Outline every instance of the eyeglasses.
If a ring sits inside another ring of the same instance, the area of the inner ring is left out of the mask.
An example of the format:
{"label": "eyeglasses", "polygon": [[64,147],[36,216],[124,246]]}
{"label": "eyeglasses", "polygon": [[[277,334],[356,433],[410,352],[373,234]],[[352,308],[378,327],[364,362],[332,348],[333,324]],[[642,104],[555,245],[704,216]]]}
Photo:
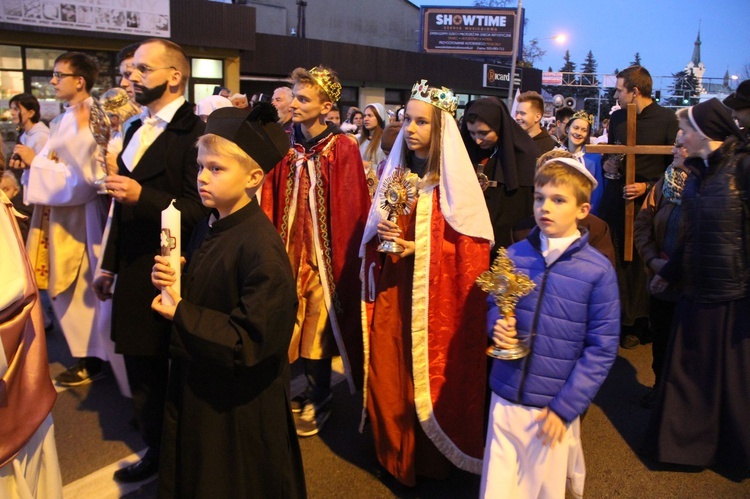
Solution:
{"label": "eyeglasses", "polygon": [[132,66],[133,69],[129,76],[133,74],[137,73],[144,76],[154,71],[165,69],[177,69],[173,66],[161,67],[152,68],[144,64],[139,64]]}
{"label": "eyeglasses", "polygon": [[52,78],[54,78],[58,80],[60,80],[66,77],[77,77],[82,76],[72,73],[52,72]]}

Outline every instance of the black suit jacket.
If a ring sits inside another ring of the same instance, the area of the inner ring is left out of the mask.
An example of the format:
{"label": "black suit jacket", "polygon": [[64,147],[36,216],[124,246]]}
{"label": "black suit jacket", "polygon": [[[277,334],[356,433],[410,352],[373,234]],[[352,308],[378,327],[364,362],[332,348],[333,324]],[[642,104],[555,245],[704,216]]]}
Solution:
{"label": "black suit jacket", "polygon": [[[119,156],[118,161],[121,175],[132,177],[143,187],[138,202],[132,206],[116,203],[111,231],[103,256],[102,269],[115,273],[117,277],[113,300],[112,335],[118,353],[133,355],[166,355],[172,323],[151,310],[151,302],[158,292],[151,283],[150,274],[154,262],[153,257],[160,252],[161,213],[174,198],[177,208],[181,211],[183,248],[187,246],[193,227],[207,216],[208,211],[202,204],[197,191],[197,151],[195,143],[204,130],[204,124],[193,112],[193,105],[186,101],[178,110],[164,131],[145,152],[133,170],[129,172]],[[124,140],[123,152],[141,123],[137,119],[127,130]]]}

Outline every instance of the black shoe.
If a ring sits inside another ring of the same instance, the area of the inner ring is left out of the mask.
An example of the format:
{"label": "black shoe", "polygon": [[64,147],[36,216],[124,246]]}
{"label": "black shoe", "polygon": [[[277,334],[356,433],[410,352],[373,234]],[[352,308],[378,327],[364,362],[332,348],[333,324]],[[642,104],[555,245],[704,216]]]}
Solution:
{"label": "black shoe", "polygon": [[59,374],[56,378],[57,384],[61,386],[70,387],[78,386],[90,383],[103,376],[103,360],[92,357],[80,358],[76,363],[65,371]]}
{"label": "black shoe", "polygon": [[143,481],[158,473],[158,457],[149,452],[147,452],[142,459],[135,463],[124,468],[117,470],[114,474],[114,480],[123,483],[131,483]]}
{"label": "black shoe", "polygon": [[621,338],[620,342],[620,346],[625,349],[633,349],[640,345],[640,341],[638,337],[632,334],[626,334]]}

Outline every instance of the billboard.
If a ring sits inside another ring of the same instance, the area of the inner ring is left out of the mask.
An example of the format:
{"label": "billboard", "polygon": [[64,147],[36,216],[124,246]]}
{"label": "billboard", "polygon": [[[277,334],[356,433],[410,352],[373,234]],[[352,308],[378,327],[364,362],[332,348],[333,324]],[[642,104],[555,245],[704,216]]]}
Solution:
{"label": "billboard", "polygon": [[148,36],[170,37],[170,0],[21,0],[1,0],[0,5],[0,22],[57,28]]}
{"label": "billboard", "polygon": [[[421,17],[421,48],[423,52],[439,54],[461,54],[473,56],[511,56],[513,51],[513,42],[514,30],[517,14],[515,9],[429,7],[422,7],[420,11]],[[522,45],[521,39],[518,47]]]}

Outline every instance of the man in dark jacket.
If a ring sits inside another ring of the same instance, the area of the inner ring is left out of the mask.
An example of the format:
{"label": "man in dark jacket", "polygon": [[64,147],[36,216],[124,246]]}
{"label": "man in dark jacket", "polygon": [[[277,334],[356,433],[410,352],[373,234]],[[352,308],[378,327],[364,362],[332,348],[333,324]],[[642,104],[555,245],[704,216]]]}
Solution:
{"label": "man in dark jacket", "polygon": [[[161,213],[174,198],[181,213],[183,242],[187,242],[194,225],[206,215],[197,192],[196,181],[197,172],[195,143],[205,127],[193,111],[193,105],[185,101],[183,96],[190,72],[190,65],[182,49],[173,42],[152,38],[142,43],[135,53],[130,81],[134,88],[137,102],[146,107],[140,120],[134,121],[125,134],[123,151],[118,160],[119,174],[108,176],[106,187],[116,202],[111,232],[105,247],[101,274],[95,279],[94,287],[100,299],[113,298],[112,335],[118,353],[124,354],[139,429],[149,449],[141,461],[115,472],[115,479],[124,482],[141,481],[157,472],[168,369],[167,350],[171,324],[149,308],[156,293],[150,281],[150,273],[154,255],[160,252]],[[112,285],[117,274],[117,286],[113,294]]]}
{"label": "man in dark jacket", "polygon": [[[665,155],[636,155],[635,183],[625,184],[624,174],[617,178],[617,167],[611,155],[603,166],[607,179],[599,209],[599,216],[609,224],[618,258],[616,268],[621,299],[622,313],[621,347],[633,348],[650,340],[651,334],[648,327],[648,308],[647,277],[644,271],[645,265],[636,252],[631,262],[623,261],[624,241],[625,200],[634,200],[636,213],[642,204],[649,189],[660,179],[672,159]],[[677,134],[678,124],[673,111],[658,105],[651,96],[653,83],[649,72],[641,66],[631,66],[617,74],[615,97],[622,109],[615,111],[611,117],[608,139],[610,144],[625,144],[627,140],[627,117],[626,108],[629,103],[636,103],[636,145],[672,145]]]}

